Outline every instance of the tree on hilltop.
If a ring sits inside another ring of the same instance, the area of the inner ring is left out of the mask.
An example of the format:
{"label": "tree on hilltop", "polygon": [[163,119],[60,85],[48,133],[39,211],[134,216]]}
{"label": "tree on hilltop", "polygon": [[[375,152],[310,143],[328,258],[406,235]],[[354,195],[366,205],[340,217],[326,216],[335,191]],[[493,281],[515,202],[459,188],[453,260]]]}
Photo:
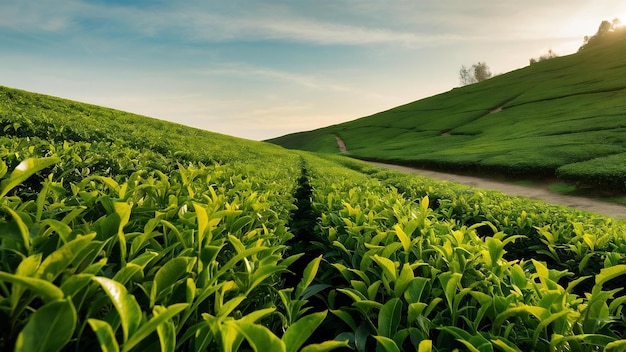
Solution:
{"label": "tree on hilltop", "polygon": [[579,52],[599,44],[611,33],[615,31],[615,29],[620,26],[620,21],[617,17],[610,22],[606,20],[603,20],[600,25],[597,32],[592,36],[585,36],[583,45],[579,48]]}
{"label": "tree on hilltop", "polygon": [[489,68],[485,62],[479,62],[473,65],[468,69],[464,64],[461,68],[459,72],[460,83],[463,85],[467,85],[484,81],[484,80],[489,79],[492,75]]}

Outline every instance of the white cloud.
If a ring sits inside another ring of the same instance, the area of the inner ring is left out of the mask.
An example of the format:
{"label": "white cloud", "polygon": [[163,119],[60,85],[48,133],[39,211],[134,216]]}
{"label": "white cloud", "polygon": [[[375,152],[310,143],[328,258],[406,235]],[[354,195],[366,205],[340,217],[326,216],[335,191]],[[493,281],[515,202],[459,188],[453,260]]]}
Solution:
{"label": "white cloud", "polygon": [[71,8],[72,1],[62,1],[56,5],[49,1],[41,1],[41,2],[13,0],[3,0],[0,4],[0,28],[23,32],[58,32],[70,28],[72,24],[71,11],[65,11]]}

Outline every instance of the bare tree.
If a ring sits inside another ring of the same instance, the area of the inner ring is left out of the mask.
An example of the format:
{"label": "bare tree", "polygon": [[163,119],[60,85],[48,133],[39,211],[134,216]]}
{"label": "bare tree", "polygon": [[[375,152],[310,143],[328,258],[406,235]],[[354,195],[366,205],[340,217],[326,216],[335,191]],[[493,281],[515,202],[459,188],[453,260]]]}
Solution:
{"label": "bare tree", "polygon": [[471,84],[476,83],[475,80],[473,73],[464,65],[463,65],[460,70],[459,75],[460,83],[463,85],[467,85]]}
{"label": "bare tree", "polygon": [[484,80],[489,79],[492,75],[489,68],[485,62],[479,62],[476,64],[472,65],[472,67],[468,68],[464,65],[460,68],[459,75],[460,83],[463,85],[467,85],[484,81]]}

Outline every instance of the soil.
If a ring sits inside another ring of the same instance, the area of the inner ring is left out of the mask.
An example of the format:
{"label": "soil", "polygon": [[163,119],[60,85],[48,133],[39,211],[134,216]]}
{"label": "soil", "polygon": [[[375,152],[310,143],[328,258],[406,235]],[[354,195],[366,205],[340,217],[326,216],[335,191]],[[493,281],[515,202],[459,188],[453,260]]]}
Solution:
{"label": "soil", "polygon": [[340,152],[345,154],[349,153],[344,142],[339,136],[335,136]]}

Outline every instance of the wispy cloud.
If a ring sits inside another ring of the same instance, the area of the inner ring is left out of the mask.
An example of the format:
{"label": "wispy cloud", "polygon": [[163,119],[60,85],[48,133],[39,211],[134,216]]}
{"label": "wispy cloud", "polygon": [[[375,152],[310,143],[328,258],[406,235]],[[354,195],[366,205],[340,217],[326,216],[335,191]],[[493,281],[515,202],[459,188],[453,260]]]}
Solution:
{"label": "wispy cloud", "polygon": [[266,67],[259,67],[243,63],[226,63],[218,66],[199,70],[198,74],[205,76],[224,76],[248,78],[255,77],[266,80],[286,83],[321,91],[330,92],[334,92],[349,93],[369,99],[388,99],[392,97],[369,89],[368,90],[345,84],[340,83],[330,78],[319,74],[315,75],[310,75],[291,72],[284,70],[271,69]]}
{"label": "wispy cloud", "polygon": [[55,6],[51,1],[45,1],[38,2],[14,0],[5,0],[0,5],[0,29],[6,29],[23,32],[57,32],[67,29],[71,27],[71,15],[73,11],[65,11],[71,8],[73,1],[62,1]]}
{"label": "wispy cloud", "polygon": [[138,7],[117,5],[105,5],[77,0],[38,1],[36,4],[30,1],[6,0],[0,4],[0,27],[27,32],[65,32],[80,35],[80,31],[96,22],[106,24],[111,29],[124,30],[143,36],[168,37],[175,36],[182,41],[206,42],[272,40],[298,42],[321,45],[357,45],[391,43],[409,45],[423,45],[461,40],[460,36],[442,33],[421,33],[408,29],[404,30],[382,25],[378,23],[353,23],[336,19],[321,19],[296,11],[293,7],[274,5],[251,5],[254,11],[244,11],[240,8],[229,6],[215,6],[208,2],[185,1],[175,8],[164,5],[147,10]]}

